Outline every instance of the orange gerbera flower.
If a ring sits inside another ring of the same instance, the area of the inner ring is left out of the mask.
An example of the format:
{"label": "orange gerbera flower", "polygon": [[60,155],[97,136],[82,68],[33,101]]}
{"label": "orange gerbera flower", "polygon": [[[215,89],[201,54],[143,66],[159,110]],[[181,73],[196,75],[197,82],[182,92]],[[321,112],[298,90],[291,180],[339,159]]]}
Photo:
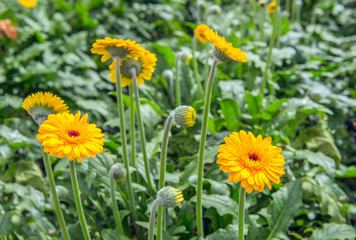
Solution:
{"label": "orange gerbera flower", "polygon": [[271,180],[275,183],[280,183],[280,177],[285,173],[283,166],[285,163],[284,158],[281,154],[282,149],[271,145],[272,140],[270,136],[263,139],[261,135],[257,135],[257,139],[250,131],[248,134],[244,131],[240,131],[239,133],[233,132],[229,137],[225,137],[225,143],[220,146],[217,163],[221,165],[220,168],[222,171],[230,173],[228,178],[229,182],[241,182],[241,186],[246,189],[249,194],[254,190],[261,192],[264,190],[264,186],[267,185],[270,190],[271,188]]}

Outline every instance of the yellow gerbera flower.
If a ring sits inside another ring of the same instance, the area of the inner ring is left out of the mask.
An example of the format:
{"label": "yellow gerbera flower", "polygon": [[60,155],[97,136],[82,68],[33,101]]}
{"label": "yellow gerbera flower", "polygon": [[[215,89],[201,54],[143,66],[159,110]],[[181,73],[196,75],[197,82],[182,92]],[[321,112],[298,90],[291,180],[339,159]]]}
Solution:
{"label": "yellow gerbera flower", "polygon": [[240,131],[239,133],[233,132],[230,136],[225,138],[225,143],[220,146],[217,163],[221,165],[220,168],[222,171],[230,173],[228,178],[229,182],[241,182],[241,186],[246,189],[249,194],[254,190],[261,192],[264,190],[264,186],[267,185],[270,190],[271,186],[270,180],[277,184],[280,183],[280,178],[285,172],[282,166],[285,164],[284,157],[280,154],[282,150],[281,148],[271,145],[272,140],[270,136],[263,139],[261,135],[257,135],[257,139],[250,131],[248,134],[244,131]]}
{"label": "yellow gerbera flower", "polygon": [[[138,86],[144,83],[144,80],[150,80],[155,69],[155,64],[156,66],[157,59],[156,55],[141,47],[137,59],[129,57],[119,62],[120,66],[121,80],[121,87],[125,87],[133,84],[133,80],[131,72],[131,68],[135,68],[136,72]],[[115,84],[116,80],[115,59],[109,67],[110,71],[111,69],[110,77]]]}
{"label": "yellow gerbera flower", "polygon": [[23,6],[28,8],[32,8],[36,5],[37,1],[38,0],[18,0],[19,3]]}
{"label": "yellow gerbera flower", "polygon": [[275,12],[276,2],[277,1],[272,1],[272,2],[268,4],[267,9],[269,13],[274,13]]}
{"label": "yellow gerbera flower", "polygon": [[45,120],[46,120],[48,115],[57,113],[68,112],[68,107],[64,102],[62,99],[51,93],[47,92],[43,93],[44,92],[37,92],[27,97],[24,101],[22,105],[22,106],[32,117],[35,121],[39,124]]}
{"label": "yellow gerbera flower", "polygon": [[206,37],[205,31],[210,29],[207,25],[203,24],[199,25],[194,29],[194,32],[196,39],[203,43],[206,43],[208,40],[207,35]]}
{"label": "yellow gerbera flower", "polygon": [[90,157],[95,157],[97,153],[102,153],[103,149],[104,135],[101,130],[94,124],[87,123],[88,115],[86,114],[81,117],[81,113],[79,111],[76,115],[65,113],[52,114],[48,116],[48,120],[44,121],[41,125],[36,139],[41,142],[45,152],[49,152],[53,156],[60,158],[67,156],[69,162],[76,158],[79,163],[83,160],[83,157],[89,158]]}
{"label": "yellow gerbera flower", "polygon": [[111,57],[120,57],[118,58],[123,59],[126,57],[137,59],[138,56],[140,52],[140,44],[137,44],[136,42],[129,39],[125,40],[121,39],[114,39],[107,37],[104,39],[98,39],[92,46],[91,51],[93,54],[97,54],[102,55],[101,61],[103,62],[107,61]]}
{"label": "yellow gerbera flower", "polygon": [[217,30],[215,33],[212,29],[208,29],[210,30],[205,31],[205,33],[208,39],[215,47],[214,51],[213,53],[216,58],[223,62],[226,62],[230,60],[234,60],[240,62],[247,62],[248,58],[247,59],[246,53],[237,48],[232,47],[232,43],[227,43],[224,37],[219,36]]}

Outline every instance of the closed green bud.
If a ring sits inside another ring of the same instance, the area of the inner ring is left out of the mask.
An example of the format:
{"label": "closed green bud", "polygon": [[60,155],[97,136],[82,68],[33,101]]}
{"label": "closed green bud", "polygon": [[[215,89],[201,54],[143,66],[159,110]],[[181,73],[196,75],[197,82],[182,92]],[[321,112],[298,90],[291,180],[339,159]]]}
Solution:
{"label": "closed green bud", "polygon": [[174,120],[177,125],[183,127],[190,127],[194,125],[196,120],[196,113],[195,109],[190,106],[180,106],[176,108],[174,112]]}
{"label": "closed green bud", "polygon": [[221,10],[222,11],[220,6],[218,5],[214,5],[216,4],[209,6],[208,9],[208,14],[212,14],[220,16],[219,15],[221,14]]}
{"label": "closed green bud", "polygon": [[119,163],[117,163],[113,165],[110,170],[110,175],[112,174],[114,178],[115,179],[119,182],[123,181],[126,178],[127,174],[125,167],[121,164]]}
{"label": "closed green bud", "polygon": [[169,186],[162,188],[157,194],[157,199],[161,199],[159,201],[159,205],[166,208],[173,208],[181,204],[181,203],[184,199],[182,193],[182,192],[175,188],[170,186]]}

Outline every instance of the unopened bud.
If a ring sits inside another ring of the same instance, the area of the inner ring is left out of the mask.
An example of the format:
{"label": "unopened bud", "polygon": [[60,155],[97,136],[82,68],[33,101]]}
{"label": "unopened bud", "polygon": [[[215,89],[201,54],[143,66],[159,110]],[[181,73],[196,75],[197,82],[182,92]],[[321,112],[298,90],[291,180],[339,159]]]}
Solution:
{"label": "unopened bud", "polygon": [[113,165],[110,170],[110,174],[112,174],[114,178],[115,179],[119,182],[123,181],[126,178],[127,174],[126,170],[124,166],[125,165],[119,164],[121,163],[117,163]]}
{"label": "unopened bud", "polygon": [[190,106],[180,106],[176,108],[174,112],[174,120],[177,125],[183,127],[190,127],[194,125],[196,120],[196,113],[195,109]]}
{"label": "unopened bud", "polygon": [[166,208],[173,208],[181,204],[181,203],[184,199],[182,193],[182,192],[175,188],[170,186],[169,186],[162,188],[157,194],[157,199],[160,198],[159,205]]}

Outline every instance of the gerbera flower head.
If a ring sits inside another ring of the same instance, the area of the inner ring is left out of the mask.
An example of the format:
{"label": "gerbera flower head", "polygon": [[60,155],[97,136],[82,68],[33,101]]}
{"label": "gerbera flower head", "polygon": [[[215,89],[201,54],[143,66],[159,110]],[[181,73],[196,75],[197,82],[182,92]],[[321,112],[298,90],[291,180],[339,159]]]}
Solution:
{"label": "gerbera flower head", "polygon": [[208,40],[207,35],[206,37],[205,31],[210,29],[207,25],[203,24],[201,24],[197,26],[194,30],[194,34],[197,40],[198,40],[203,43],[206,43]]}
{"label": "gerbera flower head", "polygon": [[38,0],[18,0],[19,3],[23,6],[28,8],[32,8],[36,5],[37,1]]}
{"label": "gerbera flower head", "polygon": [[[133,84],[132,69],[135,69],[137,80],[138,86],[144,83],[144,80],[150,80],[155,69],[155,64],[156,66],[157,59],[156,55],[145,49],[141,47],[140,49],[140,53],[138,54],[138,58],[134,58],[128,57],[123,60],[119,61],[120,68],[121,87],[125,87]],[[115,59],[109,67],[111,71],[110,76],[114,84],[116,82],[116,78]]]}
{"label": "gerbera flower head", "polygon": [[76,159],[78,162],[82,162],[84,157],[88,158],[91,157],[95,157],[97,153],[102,153],[103,149],[104,135],[101,130],[94,124],[90,124],[87,122],[88,118],[88,113],[81,117],[81,113],[79,111],[76,115],[70,114],[65,112],[65,113],[52,114],[48,116],[48,120],[44,121],[39,128],[39,133],[37,136],[37,140],[41,142],[45,152],[49,152],[51,156],[57,156],[58,158],[62,158],[66,156],[69,161]]}
{"label": "gerbera flower head", "polygon": [[68,107],[64,102],[62,99],[51,93],[47,92],[43,93],[44,92],[39,92],[32,94],[25,99],[22,105],[22,106],[31,116],[35,121],[38,124],[40,124],[47,119],[48,115],[57,113],[68,112]]}
{"label": "gerbera flower head", "polygon": [[180,106],[176,108],[174,112],[174,118],[175,122],[178,126],[185,127],[191,127],[195,124],[196,118],[196,112],[194,108],[190,106]]}
{"label": "gerbera flower head", "polygon": [[159,200],[159,205],[166,208],[173,208],[181,204],[181,203],[184,199],[181,191],[171,186],[167,186],[158,191],[157,196],[157,198],[161,198],[160,202]]}
{"label": "gerbera flower head", "polygon": [[214,32],[212,29],[208,29],[210,30],[205,31],[205,33],[208,39],[215,47],[213,53],[216,59],[217,59],[222,62],[226,62],[230,60],[234,60],[240,62],[247,62],[248,58],[247,59],[246,53],[237,48],[232,47],[232,43],[227,43],[224,37],[219,36],[217,31]]}
{"label": "gerbera flower head", "polygon": [[254,190],[261,192],[264,190],[264,186],[267,185],[270,190],[271,188],[271,180],[275,183],[280,183],[280,177],[285,173],[283,166],[285,163],[284,158],[281,154],[282,149],[271,145],[272,140],[270,136],[263,139],[261,135],[257,135],[257,139],[250,131],[248,134],[244,131],[240,131],[239,133],[233,132],[229,137],[225,137],[225,143],[220,146],[217,163],[221,165],[219,169],[230,174],[228,178],[229,182],[241,182],[241,186],[246,189],[249,194]]}
{"label": "gerbera flower head", "polygon": [[121,39],[113,39],[109,37],[104,38],[106,39],[98,39],[92,46],[91,51],[93,54],[97,54],[102,55],[101,61],[106,62],[110,57],[115,58],[123,59],[127,57],[134,58],[135,60],[139,56],[140,50],[140,44],[137,44],[136,42],[129,39],[125,40]]}
{"label": "gerbera flower head", "polygon": [[269,13],[274,13],[275,12],[276,2],[277,1],[272,1],[272,2],[268,4],[267,9]]}

